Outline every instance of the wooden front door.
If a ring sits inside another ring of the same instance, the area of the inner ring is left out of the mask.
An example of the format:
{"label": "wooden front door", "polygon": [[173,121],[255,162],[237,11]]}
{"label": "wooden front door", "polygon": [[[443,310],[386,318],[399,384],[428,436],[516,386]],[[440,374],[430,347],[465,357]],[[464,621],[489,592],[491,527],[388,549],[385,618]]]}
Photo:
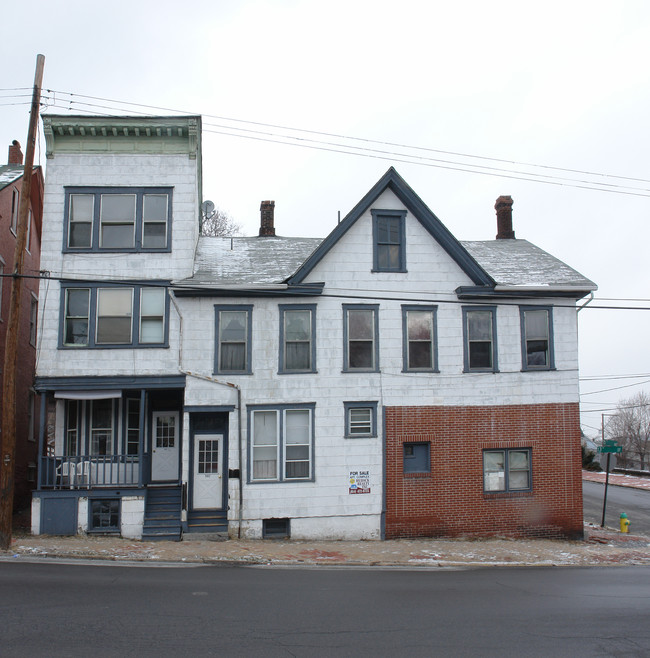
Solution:
{"label": "wooden front door", "polygon": [[224,434],[195,434],[194,443],[192,502],[192,509],[218,509],[223,507],[223,487],[224,449]]}
{"label": "wooden front door", "polygon": [[179,458],[180,452],[179,447],[179,412],[154,412],[152,418],[152,451],[151,476],[153,481],[163,481],[178,480],[179,474]]}

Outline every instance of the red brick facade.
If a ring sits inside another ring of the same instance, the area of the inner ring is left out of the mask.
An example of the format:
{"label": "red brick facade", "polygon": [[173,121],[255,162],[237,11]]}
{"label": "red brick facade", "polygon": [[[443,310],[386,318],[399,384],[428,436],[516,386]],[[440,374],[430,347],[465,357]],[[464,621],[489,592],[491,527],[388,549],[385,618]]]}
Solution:
{"label": "red brick facade", "polygon": [[[385,407],[386,463],[386,501],[385,538],[432,536],[490,535],[582,538],[583,533],[579,409],[578,403],[506,406],[442,407]],[[483,489],[483,450],[498,448],[531,448],[532,491],[513,493],[485,493]],[[403,474],[403,446],[404,442],[430,442],[430,473]]]}

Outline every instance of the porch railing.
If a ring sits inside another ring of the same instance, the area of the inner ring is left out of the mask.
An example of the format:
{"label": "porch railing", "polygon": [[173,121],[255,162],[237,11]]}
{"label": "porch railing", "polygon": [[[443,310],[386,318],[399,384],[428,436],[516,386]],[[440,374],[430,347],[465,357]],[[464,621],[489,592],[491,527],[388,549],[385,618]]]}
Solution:
{"label": "porch railing", "polygon": [[49,456],[41,457],[40,480],[41,488],[54,489],[88,489],[96,487],[110,487],[137,486],[141,481],[140,472],[141,458],[136,455],[85,455],[81,456]]}

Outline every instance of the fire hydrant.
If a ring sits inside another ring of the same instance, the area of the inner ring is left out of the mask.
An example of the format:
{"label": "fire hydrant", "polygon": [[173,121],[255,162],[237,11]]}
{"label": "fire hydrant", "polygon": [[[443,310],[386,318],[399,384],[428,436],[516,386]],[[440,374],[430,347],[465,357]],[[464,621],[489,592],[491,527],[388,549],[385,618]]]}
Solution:
{"label": "fire hydrant", "polygon": [[630,522],[628,518],[626,513],[621,513],[620,518],[620,531],[623,533],[627,533],[629,532],[629,528]]}

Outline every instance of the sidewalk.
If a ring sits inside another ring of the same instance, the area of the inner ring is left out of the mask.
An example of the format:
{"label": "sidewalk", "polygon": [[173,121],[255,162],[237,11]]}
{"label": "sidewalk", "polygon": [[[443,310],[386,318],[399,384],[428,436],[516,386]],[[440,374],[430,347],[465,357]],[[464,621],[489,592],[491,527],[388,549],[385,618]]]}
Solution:
{"label": "sidewalk", "polygon": [[[438,568],[464,568],[486,566],[583,566],[650,565],[650,537],[626,534],[585,524],[585,541],[569,541],[538,539],[518,540],[500,538],[486,539],[412,539],[381,541],[305,541],[291,540],[163,541],[157,542],[137,541],[113,537],[76,536],[70,537],[32,536],[25,530],[16,529],[10,551],[0,551],[0,561],[22,561],[47,558],[105,560],[123,562],[190,564],[290,566],[303,565],[330,565]],[[610,483],[634,486],[647,483],[644,479],[610,474]],[[604,474],[583,471],[583,479],[598,481]]]}
{"label": "sidewalk", "polygon": [[[624,486],[642,489],[650,491],[650,478],[622,474],[614,473],[610,473],[609,478],[609,485],[620,486]],[[582,470],[582,476],[583,480],[602,483],[604,484],[606,479],[606,472],[595,472]]]}

